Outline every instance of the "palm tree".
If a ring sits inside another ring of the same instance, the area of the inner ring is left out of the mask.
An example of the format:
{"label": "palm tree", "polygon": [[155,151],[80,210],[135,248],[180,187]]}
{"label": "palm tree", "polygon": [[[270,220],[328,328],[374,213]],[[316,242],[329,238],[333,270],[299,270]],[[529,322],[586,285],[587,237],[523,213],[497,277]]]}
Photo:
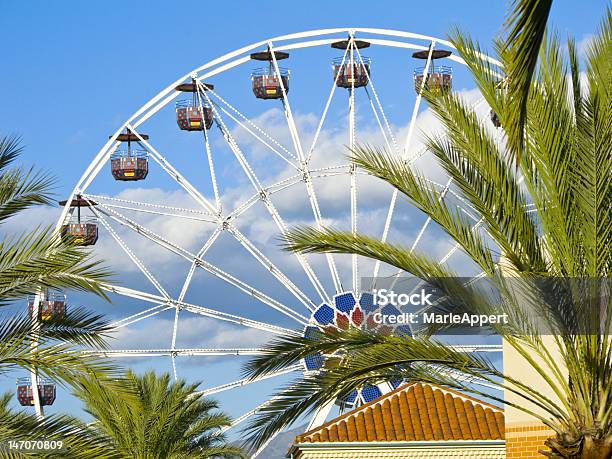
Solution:
{"label": "palm tree", "polygon": [[[94,261],[90,253],[82,248],[62,241],[51,229],[33,225],[33,230],[14,237],[5,237],[0,244],[0,306],[43,288],[68,288],[91,292],[104,296],[99,282],[108,279],[110,272],[100,267],[99,262]],[[49,175],[20,167],[10,167],[22,152],[19,139],[14,137],[2,137],[0,141],[0,224],[34,206],[51,204],[54,181]]]}
{"label": "palm tree", "polygon": [[[321,333],[314,338],[282,337],[268,345],[264,355],[253,359],[244,370],[254,379],[294,364],[312,353],[341,354],[338,366],[315,376],[307,376],[280,391],[246,428],[251,442],[258,446],[302,415],[359,386],[396,378],[431,382],[493,398],[503,404],[503,399],[485,393],[449,374],[477,378],[515,395],[519,401],[509,403],[539,419],[557,433],[546,441],[551,457],[602,459],[612,458],[612,352],[610,288],[612,237],[612,12],[608,9],[598,32],[587,52],[583,79],[575,43],[569,39],[567,63],[556,35],[543,36],[545,21],[536,12],[551,2],[517,1],[507,40],[496,43],[499,58],[507,72],[501,86],[492,67],[480,58],[480,47],[467,36],[455,31],[450,38],[469,66],[480,91],[498,117],[505,135],[502,145],[458,95],[426,96],[430,107],[445,127],[446,137],[428,138],[428,147],[482,223],[485,231],[476,233],[459,209],[441,199],[439,190],[429,184],[419,172],[384,151],[364,146],[350,153],[355,165],[389,183],[444,230],[486,275],[502,299],[494,302],[475,286],[461,283],[454,272],[424,254],[371,237],[330,229],[297,228],[287,237],[286,249],[299,252],[356,254],[379,260],[426,281],[451,299],[458,309],[479,314],[506,312],[512,319],[508,325],[493,327],[545,382],[555,396],[549,398],[515,375],[503,373],[484,357],[455,352],[429,334],[413,338],[377,335],[357,330]],[[552,345],[541,338],[542,325],[553,338]],[[530,309],[541,318],[537,324],[528,313]]]}
{"label": "palm tree", "polygon": [[158,377],[151,371],[139,377],[129,370],[124,381],[126,391],[133,395],[136,401],[128,406],[125,402],[124,395],[109,391],[94,379],[88,380],[76,391],[76,395],[84,401],[86,411],[93,416],[94,420],[88,427],[93,437],[109,444],[116,458],[160,458],[236,458],[245,457],[241,449],[227,443],[222,428],[231,425],[231,419],[223,413],[216,411],[219,405],[213,400],[204,398],[196,392],[197,384],[188,384],[181,380],[172,383],[169,374],[165,373]]}
{"label": "palm tree", "polygon": [[[39,322],[27,313],[0,316],[0,376],[18,368],[36,372],[62,384],[75,385],[83,378],[94,376],[112,385],[119,374],[114,367],[98,357],[81,352],[83,346],[103,347],[110,328],[108,322],[100,315],[90,312],[83,308],[72,308],[66,315]],[[16,236],[4,236],[0,243],[0,309],[16,301],[23,301],[23,296],[49,288],[69,288],[92,292],[104,298],[99,282],[109,279],[109,273],[82,248],[64,241],[50,228],[32,226],[32,230]],[[0,225],[33,206],[51,204],[53,180],[48,175],[12,165],[22,151],[19,138],[3,136],[0,140]],[[104,457],[94,445],[89,451],[79,450],[85,443],[75,430],[77,423],[74,419],[64,416],[55,416],[42,420],[21,411],[7,409],[8,399],[6,395],[0,401],[0,438],[4,447],[6,439],[31,438],[61,438],[72,447],[71,457]],[[68,432],[75,433],[66,437]]]}
{"label": "palm tree", "polygon": [[[107,322],[99,315],[88,312],[81,308],[76,308],[62,317],[57,317],[34,326],[35,320],[27,314],[5,317],[0,323],[0,371],[6,371],[17,366],[30,370],[37,368],[43,375],[69,382],[76,382],[79,376],[111,369],[98,359],[78,353],[72,346],[91,345],[103,346],[105,335],[110,329]],[[4,307],[17,300],[23,300],[23,296],[48,288],[69,288],[92,292],[105,298],[99,284],[109,278],[110,273],[93,260],[91,253],[82,248],[64,241],[50,228],[36,227],[30,231],[13,237],[7,235],[0,242],[0,307]],[[22,151],[18,137],[5,137],[0,139],[0,225],[9,219],[34,206],[51,204],[53,180],[47,175],[17,167],[10,167]],[[37,351],[31,348],[34,342],[39,344]]]}
{"label": "palm tree", "polygon": [[[44,458],[66,457],[84,459],[104,459],[113,457],[110,446],[91,436],[82,422],[74,417],[65,415],[54,415],[48,416],[42,420],[32,413],[21,410],[17,411],[10,408],[9,403],[13,397],[13,393],[6,393],[0,396],[0,438],[7,440],[0,442],[0,456],[4,458],[29,458],[33,457]],[[9,440],[14,442],[46,440],[63,441],[61,448],[35,451],[12,448]]]}

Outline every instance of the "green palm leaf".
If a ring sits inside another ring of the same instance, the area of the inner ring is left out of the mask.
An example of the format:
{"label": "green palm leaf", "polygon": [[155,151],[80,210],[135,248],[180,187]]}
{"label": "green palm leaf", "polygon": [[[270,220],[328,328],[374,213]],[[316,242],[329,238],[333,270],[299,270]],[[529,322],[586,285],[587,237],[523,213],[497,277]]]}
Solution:
{"label": "green palm leaf", "polygon": [[[246,429],[249,441],[260,446],[275,433],[339,396],[363,385],[396,379],[431,382],[507,402],[483,393],[469,382],[477,378],[516,396],[515,406],[549,426],[558,434],[546,442],[556,457],[612,457],[612,304],[610,299],[612,179],[612,14],[609,7],[597,35],[588,49],[584,74],[571,37],[566,58],[557,36],[544,34],[551,1],[516,1],[507,23],[507,35],[493,43],[502,65],[498,68],[482,59],[481,48],[468,36],[456,31],[450,37],[467,63],[482,94],[500,119],[504,135],[497,139],[470,108],[456,95],[424,95],[445,128],[445,137],[431,137],[426,145],[453,181],[454,190],[484,227],[482,232],[472,230],[472,221],[457,206],[442,199],[439,190],[403,161],[373,147],[359,147],[350,153],[355,165],[390,184],[449,235],[483,272],[499,294],[496,302],[472,288],[445,279],[455,274],[422,253],[372,237],[329,228],[294,228],[283,242],[284,249],[304,253],[333,253],[356,254],[384,262],[433,284],[452,299],[459,310],[481,313],[503,311],[511,318],[510,326],[493,328],[549,388],[553,398],[536,391],[518,375],[503,373],[482,357],[455,352],[425,333],[422,337],[379,336],[354,330],[322,333],[311,338],[283,337],[270,343],[266,351],[245,365],[245,374],[254,379],[290,366],[313,354],[335,355],[339,365],[315,375],[307,375],[280,389]],[[544,330],[552,342],[541,337]]]}
{"label": "green palm leaf", "polygon": [[[22,411],[16,411],[9,408],[9,403],[14,394],[4,393],[0,398],[0,451],[0,455],[4,458],[10,459],[33,458],[51,458],[68,457],[78,459],[103,459],[116,457],[107,444],[100,440],[93,438],[87,433],[85,424],[72,416],[58,415],[47,416],[43,421],[33,414]],[[23,450],[10,449],[8,440],[18,441],[51,440],[64,442],[63,448],[56,451],[37,451],[27,452]]]}
{"label": "green palm leaf", "polygon": [[125,404],[125,395],[109,391],[95,379],[85,380],[75,394],[84,401],[86,411],[94,417],[94,421],[88,427],[94,437],[103,439],[111,445],[118,458],[146,457],[151,458],[190,458],[213,457],[235,458],[246,457],[240,448],[228,444],[221,428],[231,425],[231,419],[223,413],[218,411],[218,405],[214,400],[207,399],[196,393],[197,385],[187,383],[181,380],[171,383],[169,373],[158,377],[151,371],[139,377],[130,371],[123,381],[129,402]]}
{"label": "green palm leaf", "polygon": [[[0,376],[18,368],[48,377],[65,386],[76,386],[86,378],[95,378],[109,390],[121,394],[120,374],[115,366],[94,354],[83,351],[83,346],[103,347],[111,329],[107,321],[100,315],[91,313],[83,308],[71,308],[66,315],[36,322],[27,314],[0,318]],[[0,242],[0,308],[21,300],[27,295],[38,293],[47,289],[78,289],[106,297],[101,288],[101,282],[107,282],[110,274],[87,250],[62,240],[51,228],[40,229],[33,225],[31,230],[16,236],[6,236]],[[0,434],[3,457],[21,457],[5,449],[5,439],[60,438],[70,444],[72,450],[51,457],[108,457],[108,447],[90,435],[76,419],[66,416],[52,416],[41,419],[23,412],[13,412],[7,408],[8,395],[0,402]],[[19,137],[2,137],[0,141],[0,225],[32,206],[51,204],[53,179],[49,175],[13,165],[22,150]],[[46,453],[37,453],[36,457],[47,457]]]}
{"label": "green palm leaf", "polygon": [[0,242],[0,305],[19,298],[43,288],[75,289],[92,292],[106,298],[106,296],[100,287],[100,282],[108,279],[110,275],[109,271],[101,266],[99,261],[94,260],[91,253],[76,245],[64,242],[51,228],[40,230],[35,230],[15,238],[6,238]]}
{"label": "green palm leaf", "polygon": [[536,68],[541,45],[544,40],[549,12],[552,6],[552,0],[514,0],[512,11],[506,21],[507,36],[503,38],[501,45],[501,59],[506,73],[508,91],[505,130],[508,137],[508,148],[519,161],[522,155],[524,147],[524,128],[527,123],[527,102],[532,86],[532,81]]}

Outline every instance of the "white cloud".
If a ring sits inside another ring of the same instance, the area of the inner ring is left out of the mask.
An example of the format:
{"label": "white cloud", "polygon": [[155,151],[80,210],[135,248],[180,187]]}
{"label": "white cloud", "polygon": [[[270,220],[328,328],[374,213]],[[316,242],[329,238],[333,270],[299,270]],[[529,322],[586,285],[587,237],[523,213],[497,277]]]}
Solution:
{"label": "white cloud", "polygon": [[[214,319],[203,317],[198,317],[184,311],[179,318],[179,322],[176,348],[181,349],[206,348],[216,349],[260,347],[271,338],[271,334],[257,329],[235,326]],[[136,326],[119,328],[112,335],[112,339],[108,341],[113,349],[170,349],[173,327],[173,318],[156,316],[142,321]]]}
{"label": "white cloud", "polygon": [[[294,255],[282,252],[278,245],[279,229],[262,203],[258,202],[236,220],[236,225],[265,255],[302,288],[308,283]],[[173,294],[177,294],[188,267],[187,261],[124,227],[112,222],[114,229],[144,263]],[[268,334],[249,329],[237,329],[210,319],[187,317],[180,321],[180,347],[219,347],[264,341]],[[239,278],[250,279],[256,287],[277,298],[288,293],[239,244],[228,236],[215,244],[218,250],[210,255],[210,261]],[[177,218],[117,210],[169,240],[195,253],[211,233],[215,225]],[[373,178],[360,175],[358,179],[358,228],[360,232],[376,236],[381,235],[392,190],[387,184]],[[348,176],[313,179],[325,225],[350,229],[350,185]],[[241,129],[235,128],[232,132],[266,186],[294,173],[287,164],[279,160],[265,146]],[[120,329],[116,347],[126,348],[169,347],[173,321],[159,316],[142,322],[142,326]],[[274,195],[271,199],[289,227],[297,224],[310,225],[315,223],[304,183],[299,183]],[[346,163],[347,129],[331,126],[322,130],[313,157],[312,168]],[[128,200],[191,208],[199,208],[183,189],[127,188],[113,197]],[[96,250],[119,275],[123,284],[130,287],[139,270],[102,228]],[[404,203],[396,212],[389,239],[410,246],[425,219],[418,211]],[[284,115],[279,109],[271,109],[253,119],[289,150],[293,150]],[[441,131],[440,123],[429,109],[425,109],[418,116],[409,152],[413,155],[422,148],[424,135]],[[236,179],[231,186],[222,188],[225,209],[232,210],[256,193],[247,181]],[[438,232],[427,230],[419,246],[434,258],[440,259],[450,249],[450,239]],[[59,213],[59,209],[36,209],[12,221],[6,228],[12,231],[30,227],[32,222],[41,220],[54,223]],[[357,120],[359,142],[383,146],[383,138],[374,120],[367,120],[362,111]],[[303,144],[307,153],[319,120],[314,114],[297,114],[296,120]],[[413,164],[417,169],[437,182],[445,183],[445,176],[429,153]],[[329,273],[325,255],[311,255],[308,259],[318,275],[329,286]],[[336,262],[345,283],[350,284],[351,257],[337,255]],[[407,126],[391,126],[401,149],[408,131]],[[476,90],[460,91],[469,103],[475,103],[480,97]],[[369,276],[374,262],[360,261],[361,275]],[[231,165],[235,177],[244,177],[244,173],[235,161]],[[480,104],[478,114],[488,120],[488,106]],[[253,308],[262,306],[257,300],[249,300]],[[222,167],[230,168],[229,162]]]}
{"label": "white cloud", "polygon": [[[117,209],[123,214],[180,246],[195,253],[212,232],[214,225],[178,218],[138,213]],[[347,175],[313,179],[318,201],[326,224],[347,229],[350,227],[350,183]],[[359,230],[374,235],[381,233],[391,192],[390,187],[381,181],[359,175],[358,182]],[[242,232],[255,243],[274,261],[289,259],[289,269],[297,269],[294,258],[285,256],[275,247],[280,230],[261,203],[257,203],[235,222]],[[120,236],[146,265],[167,275],[175,273],[178,266],[185,263],[183,259],[128,229],[111,223]],[[231,131],[258,173],[265,178],[266,185],[296,173],[290,166],[275,158],[274,162],[283,166],[276,169],[269,167],[274,154],[242,128],[236,127]],[[310,202],[303,182],[298,183],[272,196],[272,201],[289,226],[297,224],[314,224]],[[332,124],[321,131],[312,159],[312,168],[346,163],[346,130],[342,124],[338,126]],[[135,201],[157,203],[170,206],[198,208],[197,204],[182,189],[172,190],[142,187],[123,190],[114,197]],[[253,118],[253,122],[262,127],[289,150],[293,151],[285,117],[280,109],[272,108]],[[137,268],[118,247],[115,241],[101,229],[101,237],[97,248],[111,267],[121,273],[138,272]],[[441,132],[441,123],[428,108],[418,115],[409,150],[411,158],[422,149],[424,136]],[[358,141],[375,145],[383,145],[384,141],[375,120],[366,118],[368,107],[362,107],[357,120]],[[248,182],[237,186],[223,188],[223,200],[227,209],[235,208],[254,194],[255,190]],[[311,144],[319,119],[313,114],[297,114],[295,118],[306,152]],[[436,182],[445,183],[446,177],[429,153],[414,162],[414,167]],[[402,149],[409,127],[392,126],[398,144]],[[475,103],[480,97],[477,90],[459,91],[468,103]],[[37,213],[52,223],[58,211],[37,209]],[[479,104],[478,115],[485,117],[489,114],[486,104]],[[13,221],[15,227],[26,225],[32,219],[23,218]],[[245,175],[235,162],[236,177]]]}

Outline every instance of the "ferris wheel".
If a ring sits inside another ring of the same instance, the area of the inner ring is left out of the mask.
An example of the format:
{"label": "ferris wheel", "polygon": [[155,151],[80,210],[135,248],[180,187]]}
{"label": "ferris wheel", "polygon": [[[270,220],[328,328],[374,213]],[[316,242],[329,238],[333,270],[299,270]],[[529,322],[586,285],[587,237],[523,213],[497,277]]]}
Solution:
{"label": "ferris wheel", "polygon": [[[374,179],[350,165],[344,148],[327,152],[321,144],[329,137],[325,128],[333,123],[333,133],[348,148],[371,141],[373,131],[381,145],[415,166],[428,157],[427,149],[415,147],[423,87],[442,92],[453,90],[453,67],[466,66],[447,40],[401,31],[364,28],[337,28],[296,33],[259,41],[226,54],[208,62],[176,80],[141,107],[112,134],[89,164],[66,201],[56,227],[61,234],[97,251],[101,241],[112,241],[113,247],[147,279],[149,289],[122,284],[105,286],[119,309],[124,298],[140,304],[138,311],[115,322],[117,328],[142,327],[158,314],[173,314],[171,337],[165,348],[96,350],[107,357],[169,358],[176,378],[176,359],[259,355],[261,348],[180,348],[181,321],[194,315],[264,332],[270,337],[299,333],[306,336],[325,327],[366,326],[375,309],[371,285],[362,279],[401,275],[380,264],[354,256],[284,254],[276,241],[296,223],[320,226],[330,224],[373,235],[371,220],[372,194],[383,197],[384,205],[376,206],[378,237],[385,242],[391,237],[398,220],[399,193],[390,188],[372,193]],[[178,286],[166,285],[132,245],[135,240],[182,260],[187,266]],[[395,120],[391,117],[376,82],[388,62],[401,63],[405,71],[395,80],[414,95],[414,105],[398,110],[398,100],[393,100]],[[206,295],[189,300],[188,293],[203,278],[239,292],[250,305],[239,312],[208,304]],[[178,205],[140,192],[138,200],[119,191],[121,187],[140,186],[163,175],[185,198]],[[334,402],[344,410],[372,400],[402,383],[391,381],[377,386],[367,386]],[[148,217],[199,227],[197,246],[184,247],[178,240],[176,225],[147,226]],[[236,82],[248,87],[248,110],[266,112],[276,109],[284,125],[271,130],[262,117],[243,114],[245,95],[234,95]],[[322,371],[327,357],[315,354],[303,362],[265,378],[291,373]],[[224,235],[236,243],[242,252],[226,253],[226,260],[212,261],[209,256]],[[424,218],[410,243],[411,250],[421,249],[434,225]],[[302,103],[316,103],[321,109],[307,136],[304,132]],[[209,395],[242,388],[251,381],[238,379],[202,390]],[[430,179],[440,189],[440,199],[461,199],[453,190],[451,180]],[[501,345],[466,344],[454,346],[466,352],[501,352]],[[169,130],[189,138],[190,152],[182,142],[177,149],[162,140]],[[260,277],[241,271],[242,259],[258,266],[267,277],[265,283],[256,285]],[[253,225],[263,225],[275,237],[261,243],[250,235]],[[310,420],[309,429],[324,423],[334,403],[318,410]],[[267,404],[265,400],[234,420],[232,427],[240,424]],[[443,265],[462,252],[456,244],[438,257]],[[465,213],[473,219],[473,231],[479,231],[480,221],[467,203],[462,203]],[[309,84],[308,96],[299,97],[298,82]],[[294,67],[303,55],[310,59],[308,66]],[[27,404],[41,403],[31,395]],[[264,320],[258,310],[270,311]],[[361,203],[371,207],[361,212]]]}

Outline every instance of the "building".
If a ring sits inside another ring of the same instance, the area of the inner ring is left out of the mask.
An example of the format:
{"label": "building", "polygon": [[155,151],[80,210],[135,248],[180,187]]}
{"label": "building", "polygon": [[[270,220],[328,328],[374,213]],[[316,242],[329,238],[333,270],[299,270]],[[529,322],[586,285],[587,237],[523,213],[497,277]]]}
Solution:
{"label": "building", "polygon": [[[507,443],[507,459],[540,459],[544,457],[539,451],[551,451],[544,443],[548,438],[555,437],[555,432],[534,417],[519,409],[514,407],[513,404],[524,406],[532,412],[545,417],[551,417],[543,409],[527,401],[511,391],[507,390],[504,393],[504,400],[512,403],[505,405],[505,423],[506,427],[505,436]],[[503,364],[509,374],[514,375],[516,380],[536,390],[541,394],[545,395],[554,403],[560,404],[560,400],[545,380],[534,369],[533,364],[513,348],[505,339],[503,345]],[[562,360],[553,336],[542,336],[540,338],[553,359],[562,369],[563,374],[567,375],[567,371],[562,364]],[[548,372],[553,372],[549,365],[535,354],[528,356]]]}
{"label": "building", "polygon": [[286,456],[292,459],[369,459],[384,458],[419,459],[423,458],[438,459],[463,458],[480,459],[506,459],[504,411],[500,408],[456,391],[429,384],[413,383],[401,387],[371,402],[342,415],[325,424],[298,436]]}

